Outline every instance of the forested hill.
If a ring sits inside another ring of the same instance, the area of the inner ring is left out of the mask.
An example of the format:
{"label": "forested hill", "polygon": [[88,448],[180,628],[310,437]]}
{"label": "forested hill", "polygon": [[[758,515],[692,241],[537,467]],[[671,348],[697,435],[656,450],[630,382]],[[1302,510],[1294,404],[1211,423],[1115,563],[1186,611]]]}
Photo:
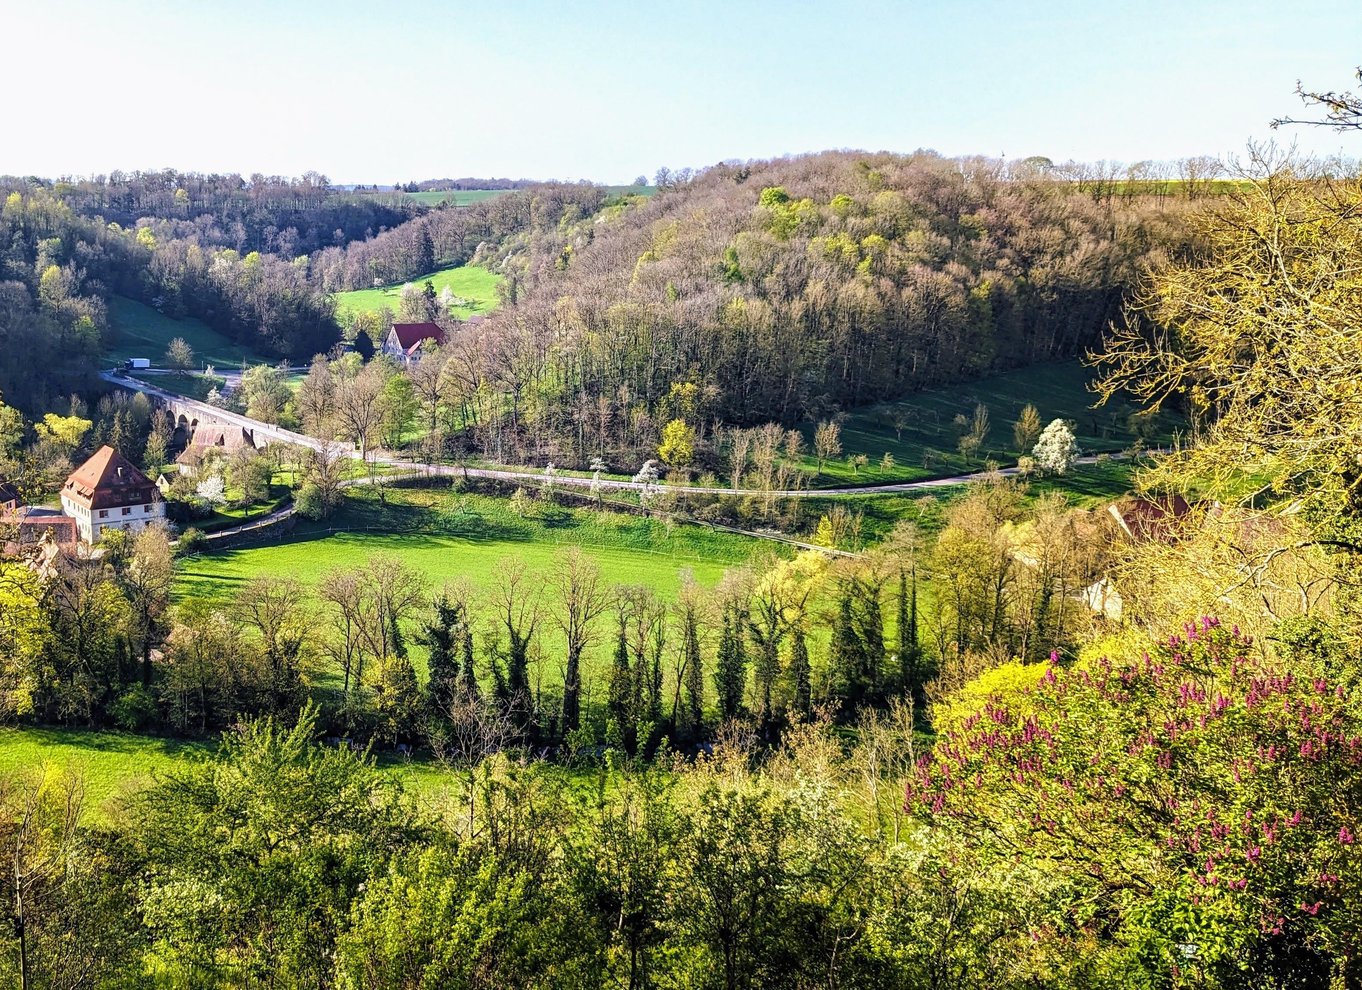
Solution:
{"label": "forested hill", "polygon": [[[228,247],[242,254],[252,251],[278,254],[286,260],[333,245],[349,243],[403,223],[425,211],[415,202],[397,205],[351,194],[332,185],[327,177],[311,171],[298,178],[265,175],[207,174],[166,170],[115,172],[108,175],[63,179],[49,185],[52,193],[78,214],[130,227],[151,223],[158,239],[189,238],[204,247]],[[0,187],[25,189],[30,183],[0,178]]]}
{"label": "forested hill", "polygon": [[1182,237],[1154,201],[1084,195],[1072,185],[1042,178],[1008,179],[996,162],[944,159],[933,154],[898,155],[833,152],[788,159],[713,167],[650,201],[594,224],[554,253],[534,256],[516,309],[502,318],[530,338],[555,340],[566,357],[558,390],[569,402],[627,393],[651,412],[678,380],[715,386],[713,415],[730,422],[785,421],[901,395],[914,387],[1078,352],[1098,341],[1146,259]]}

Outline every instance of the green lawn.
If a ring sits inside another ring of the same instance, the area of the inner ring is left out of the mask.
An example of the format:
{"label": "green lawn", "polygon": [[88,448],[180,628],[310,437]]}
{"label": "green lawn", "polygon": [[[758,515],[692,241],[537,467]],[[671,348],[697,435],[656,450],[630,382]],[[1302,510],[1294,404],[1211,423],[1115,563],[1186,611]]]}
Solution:
{"label": "green lawn", "polygon": [[[53,773],[72,771],[80,777],[84,786],[83,813],[87,820],[108,820],[122,801],[155,782],[156,777],[190,761],[207,759],[219,749],[216,740],[183,740],[110,731],[37,728],[0,728],[0,779],[43,770]],[[379,771],[396,777],[406,789],[420,799],[436,799],[454,784],[449,770],[429,757],[404,758],[386,750],[374,753]]]}
{"label": "green lawn", "polygon": [[[503,277],[483,268],[472,266],[463,266],[437,271],[408,281],[419,289],[428,280],[432,282],[437,292],[448,286],[455,295],[471,302],[470,307],[456,307],[454,313],[462,319],[490,312],[498,306],[497,287]],[[405,282],[387,287],[357,290],[334,294],[337,310],[350,310],[356,312],[371,312],[386,307],[397,313],[400,305],[400,293]]]}
{"label": "green lawn", "polygon": [[490,586],[508,561],[519,558],[532,574],[548,576],[565,547],[578,546],[599,565],[604,584],[644,584],[668,596],[674,595],[686,570],[703,584],[714,585],[726,569],[740,565],[770,543],[694,526],[673,526],[631,514],[562,508],[547,510],[536,502],[539,516],[523,519],[511,513],[506,499],[459,493],[444,488],[398,488],[387,491],[382,505],[373,491],[357,489],[349,493],[341,513],[322,524],[304,524],[280,544],[201,555],[183,563],[177,587],[178,595],[224,596],[245,581],[260,575],[290,575],[312,585],[333,568],[360,566],[372,553],[392,553],[436,584],[464,577],[481,587]]}
{"label": "green lawn", "polygon": [[[1019,457],[1011,430],[1024,404],[1035,404],[1043,426],[1058,417],[1074,421],[1077,440],[1085,453],[1114,452],[1129,446],[1135,439],[1128,420],[1135,407],[1124,401],[1093,410],[1094,395],[1086,389],[1092,372],[1077,361],[1038,365],[964,383],[923,390],[900,402],[869,406],[847,417],[841,432],[842,455],[825,464],[821,475],[814,477],[818,466],[810,453],[801,464],[814,487],[911,481],[981,470],[989,458],[1007,466]],[[953,421],[958,414],[970,419],[978,402],[989,410],[989,430],[980,453],[968,462],[956,449],[960,433]],[[865,454],[870,463],[856,471],[847,463],[848,455]],[[1166,417],[1160,424],[1155,440],[1170,436],[1176,424]],[[815,424],[802,424],[807,446],[811,451]],[[895,462],[891,470],[880,470],[884,453],[892,454]],[[901,416],[901,438],[894,422]]]}
{"label": "green lawn", "polygon": [[211,744],[117,733],[62,729],[0,729],[0,778],[35,771],[45,766],[55,772],[74,769],[85,781],[85,810],[97,817],[105,815],[117,799],[128,795],[150,782],[154,776],[185,760],[205,757],[215,749]]}
{"label": "green lawn", "polygon": [[232,342],[197,319],[173,319],[144,304],[125,297],[115,295],[110,298],[109,313],[115,336],[105,356],[111,361],[121,363],[131,358],[149,358],[155,366],[162,364],[168,344],[174,337],[182,337],[192,348],[196,364],[200,368],[207,362],[224,369],[240,366],[243,360],[260,361],[260,357],[246,348]]}

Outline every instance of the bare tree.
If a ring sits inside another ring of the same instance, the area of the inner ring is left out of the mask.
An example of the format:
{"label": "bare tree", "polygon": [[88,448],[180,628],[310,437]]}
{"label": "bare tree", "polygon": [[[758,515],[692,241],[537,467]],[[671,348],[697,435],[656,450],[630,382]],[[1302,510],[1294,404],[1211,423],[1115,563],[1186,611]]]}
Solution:
{"label": "bare tree", "polygon": [[560,606],[555,618],[566,639],[566,662],[563,681],[563,728],[565,733],[576,729],[580,722],[581,664],[585,651],[593,640],[593,625],[608,607],[608,599],[599,586],[599,571],[595,563],[574,546],[561,557],[555,569],[555,580]]}
{"label": "bare tree", "polygon": [[298,580],[287,578],[258,577],[248,582],[238,593],[234,605],[234,613],[240,623],[258,633],[269,679],[272,706],[276,712],[287,710],[297,701],[302,687],[302,671],[312,636],[313,620],[306,605],[307,597]]}
{"label": "bare tree", "polygon": [[821,474],[826,461],[839,455],[842,451],[841,436],[841,427],[835,420],[821,421],[815,430],[814,447],[818,473]]}
{"label": "bare tree", "polygon": [[[1355,94],[1350,91],[1306,91],[1298,80],[1295,93],[1307,107],[1322,107],[1326,113],[1324,119],[1297,119],[1286,117],[1273,120],[1270,125],[1275,129],[1283,125],[1326,126],[1341,132],[1352,130],[1362,130],[1362,94]],[[1358,81],[1362,83],[1362,66],[1353,73]]]}
{"label": "bare tree", "polygon": [[342,379],[337,385],[335,403],[337,418],[343,435],[358,446],[361,457],[367,462],[369,445],[382,422],[385,410],[385,368],[379,361],[366,365],[355,377]]}

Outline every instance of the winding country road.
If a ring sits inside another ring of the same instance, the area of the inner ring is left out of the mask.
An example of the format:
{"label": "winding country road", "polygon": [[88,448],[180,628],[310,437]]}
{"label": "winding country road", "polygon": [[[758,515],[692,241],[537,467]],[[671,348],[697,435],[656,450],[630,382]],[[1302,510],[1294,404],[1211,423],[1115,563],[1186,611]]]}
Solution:
{"label": "winding country road", "polygon": [[[555,474],[553,480],[555,485],[590,489],[596,483],[603,491],[666,491],[686,494],[749,495],[790,498],[899,493],[948,487],[971,483],[996,474],[1012,476],[1020,473],[1015,466],[1000,469],[993,473],[983,471],[927,480],[884,484],[772,491],[656,484],[602,478],[598,483],[591,478]],[[143,393],[154,399],[199,411],[203,416],[233,424],[252,431],[253,436],[320,450],[326,445],[315,438],[176,394],[112,371],[101,372],[103,380],[118,387]],[[432,476],[456,476],[506,481],[543,483],[546,479],[542,472],[471,467],[410,461],[385,455],[371,456],[369,462]],[[346,455],[357,460],[361,457],[350,444],[341,444]],[[1078,458],[1080,465],[1098,462],[1098,456],[1091,455]],[[1118,455],[1106,455],[1118,459],[1124,455]]]}

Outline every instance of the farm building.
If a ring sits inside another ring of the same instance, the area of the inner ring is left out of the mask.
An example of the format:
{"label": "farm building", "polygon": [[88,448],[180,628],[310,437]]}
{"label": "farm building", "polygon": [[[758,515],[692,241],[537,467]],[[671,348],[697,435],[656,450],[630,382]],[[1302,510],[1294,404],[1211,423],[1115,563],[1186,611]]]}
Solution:
{"label": "farm building", "polygon": [[74,547],[77,537],[74,520],[57,510],[26,505],[14,485],[7,481],[0,481],[0,524],[5,530],[5,554],[12,556],[46,541],[62,547]]}
{"label": "farm building", "polygon": [[73,519],[81,540],[90,544],[97,543],[104,532],[112,529],[136,533],[150,523],[164,520],[165,506],[155,484],[120,453],[105,445],[70,476],[61,491],[62,511]]}
{"label": "farm building", "polygon": [[422,323],[394,323],[383,343],[382,352],[397,360],[408,363],[420,360],[420,348],[428,341],[433,341],[435,345],[443,345],[445,338],[445,331],[433,321]]}

